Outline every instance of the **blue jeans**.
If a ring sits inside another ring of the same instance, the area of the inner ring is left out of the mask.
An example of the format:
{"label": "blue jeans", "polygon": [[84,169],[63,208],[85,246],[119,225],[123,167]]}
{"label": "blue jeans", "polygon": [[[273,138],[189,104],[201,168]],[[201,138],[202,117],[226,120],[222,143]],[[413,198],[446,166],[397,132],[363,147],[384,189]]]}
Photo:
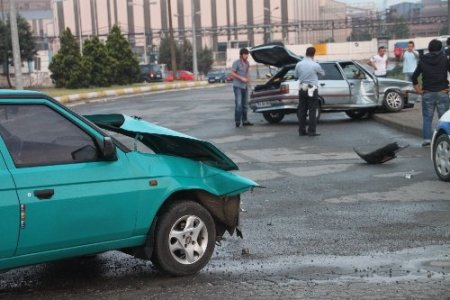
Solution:
{"label": "blue jeans", "polygon": [[434,113],[437,107],[439,119],[449,108],[449,95],[444,92],[424,92],[422,99],[422,106],[423,128],[423,136],[424,140],[431,140],[432,136],[432,124]]}
{"label": "blue jeans", "polygon": [[247,121],[248,101],[248,97],[247,88],[245,89],[233,86],[233,89],[235,97],[235,122],[238,123],[245,122]]}

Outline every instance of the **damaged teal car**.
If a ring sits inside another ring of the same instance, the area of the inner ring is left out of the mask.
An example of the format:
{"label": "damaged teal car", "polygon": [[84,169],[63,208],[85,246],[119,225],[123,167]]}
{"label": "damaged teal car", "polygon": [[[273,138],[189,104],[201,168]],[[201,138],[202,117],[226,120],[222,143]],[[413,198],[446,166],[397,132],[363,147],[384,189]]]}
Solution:
{"label": "damaged teal car", "polygon": [[0,90],[0,229],[1,233],[0,254],[0,270],[5,271],[13,268],[116,249],[142,259],[149,259],[160,271],[179,276],[196,273],[208,263],[216,243],[225,233],[241,235],[239,228],[240,194],[258,185],[253,181],[228,172],[239,169],[234,162],[212,144],[147,122],[137,117],[131,117],[120,114],[81,116],[47,96],[37,92]]}

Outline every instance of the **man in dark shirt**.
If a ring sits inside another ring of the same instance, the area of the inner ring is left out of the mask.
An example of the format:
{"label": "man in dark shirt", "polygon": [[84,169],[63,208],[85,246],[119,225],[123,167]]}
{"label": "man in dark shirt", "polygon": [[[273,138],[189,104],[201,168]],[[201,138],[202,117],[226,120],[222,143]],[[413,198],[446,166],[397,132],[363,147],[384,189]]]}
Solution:
{"label": "man in dark shirt", "polygon": [[[422,94],[423,140],[422,146],[425,147],[430,146],[432,135],[432,123],[434,112],[437,108],[439,119],[449,108],[449,98],[448,94],[449,90],[449,83],[447,79],[447,75],[450,70],[450,62],[442,51],[442,42],[433,38],[430,42],[428,47],[429,53],[425,54],[419,62],[412,76],[412,81],[416,92]],[[422,86],[419,85],[418,78],[421,73],[422,75]]]}

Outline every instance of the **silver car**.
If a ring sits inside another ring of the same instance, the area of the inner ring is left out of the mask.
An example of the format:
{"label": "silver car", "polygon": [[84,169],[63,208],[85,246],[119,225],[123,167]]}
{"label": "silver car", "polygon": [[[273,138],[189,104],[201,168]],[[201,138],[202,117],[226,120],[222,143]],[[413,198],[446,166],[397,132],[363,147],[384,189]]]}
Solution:
{"label": "silver car", "polygon": [[[397,112],[405,108],[413,107],[418,96],[415,92],[411,82],[388,78],[378,78],[358,62],[349,60],[341,61],[327,61],[319,62],[325,72],[325,76],[319,76],[319,83],[320,107],[316,113],[319,118],[321,112],[330,111],[344,111],[351,119],[359,119],[380,108],[390,112]],[[298,91],[299,81],[294,78],[295,64],[303,58],[286,49],[283,45],[275,44],[256,46],[249,51],[256,62],[279,68],[279,71],[264,84],[255,86],[251,94],[249,104],[251,109],[257,113],[262,113],[265,119],[271,123],[279,123],[287,113],[297,113],[298,101]]]}

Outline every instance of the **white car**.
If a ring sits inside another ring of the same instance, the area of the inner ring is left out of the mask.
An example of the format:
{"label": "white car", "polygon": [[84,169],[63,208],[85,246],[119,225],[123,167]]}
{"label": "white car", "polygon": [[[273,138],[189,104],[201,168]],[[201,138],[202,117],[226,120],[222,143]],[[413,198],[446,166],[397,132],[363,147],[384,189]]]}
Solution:
{"label": "white car", "polygon": [[[413,107],[418,96],[415,92],[411,82],[389,78],[379,78],[374,75],[362,65],[355,61],[347,60],[343,61],[329,61],[319,62],[325,72],[325,76],[319,76],[319,84],[320,108],[317,112],[318,118],[321,111],[343,111],[353,119],[359,119],[378,108],[382,108],[390,112],[397,112],[405,108]],[[286,49],[282,44],[269,44],[251,48],[250,53],[256,62],[280,68],[278,72],[264,84],[255,86],[250,97],[249,105],[253,112],[262,113],[265,119],[271,123],[278,123],[283,119],[285,114],[296,113],[298,105],[298,91],[299,81],[294,78],[295,64],[303,58]]]}
{"label": "white car", "polygon": [[433,135],[431,146],[431,154],[434,166],[436,173],[440,180],[445,181],[450,181],[450,138],[449,140],[450,132],[450,111],[447,111],[440,119],[437,124],[436,128]]}

